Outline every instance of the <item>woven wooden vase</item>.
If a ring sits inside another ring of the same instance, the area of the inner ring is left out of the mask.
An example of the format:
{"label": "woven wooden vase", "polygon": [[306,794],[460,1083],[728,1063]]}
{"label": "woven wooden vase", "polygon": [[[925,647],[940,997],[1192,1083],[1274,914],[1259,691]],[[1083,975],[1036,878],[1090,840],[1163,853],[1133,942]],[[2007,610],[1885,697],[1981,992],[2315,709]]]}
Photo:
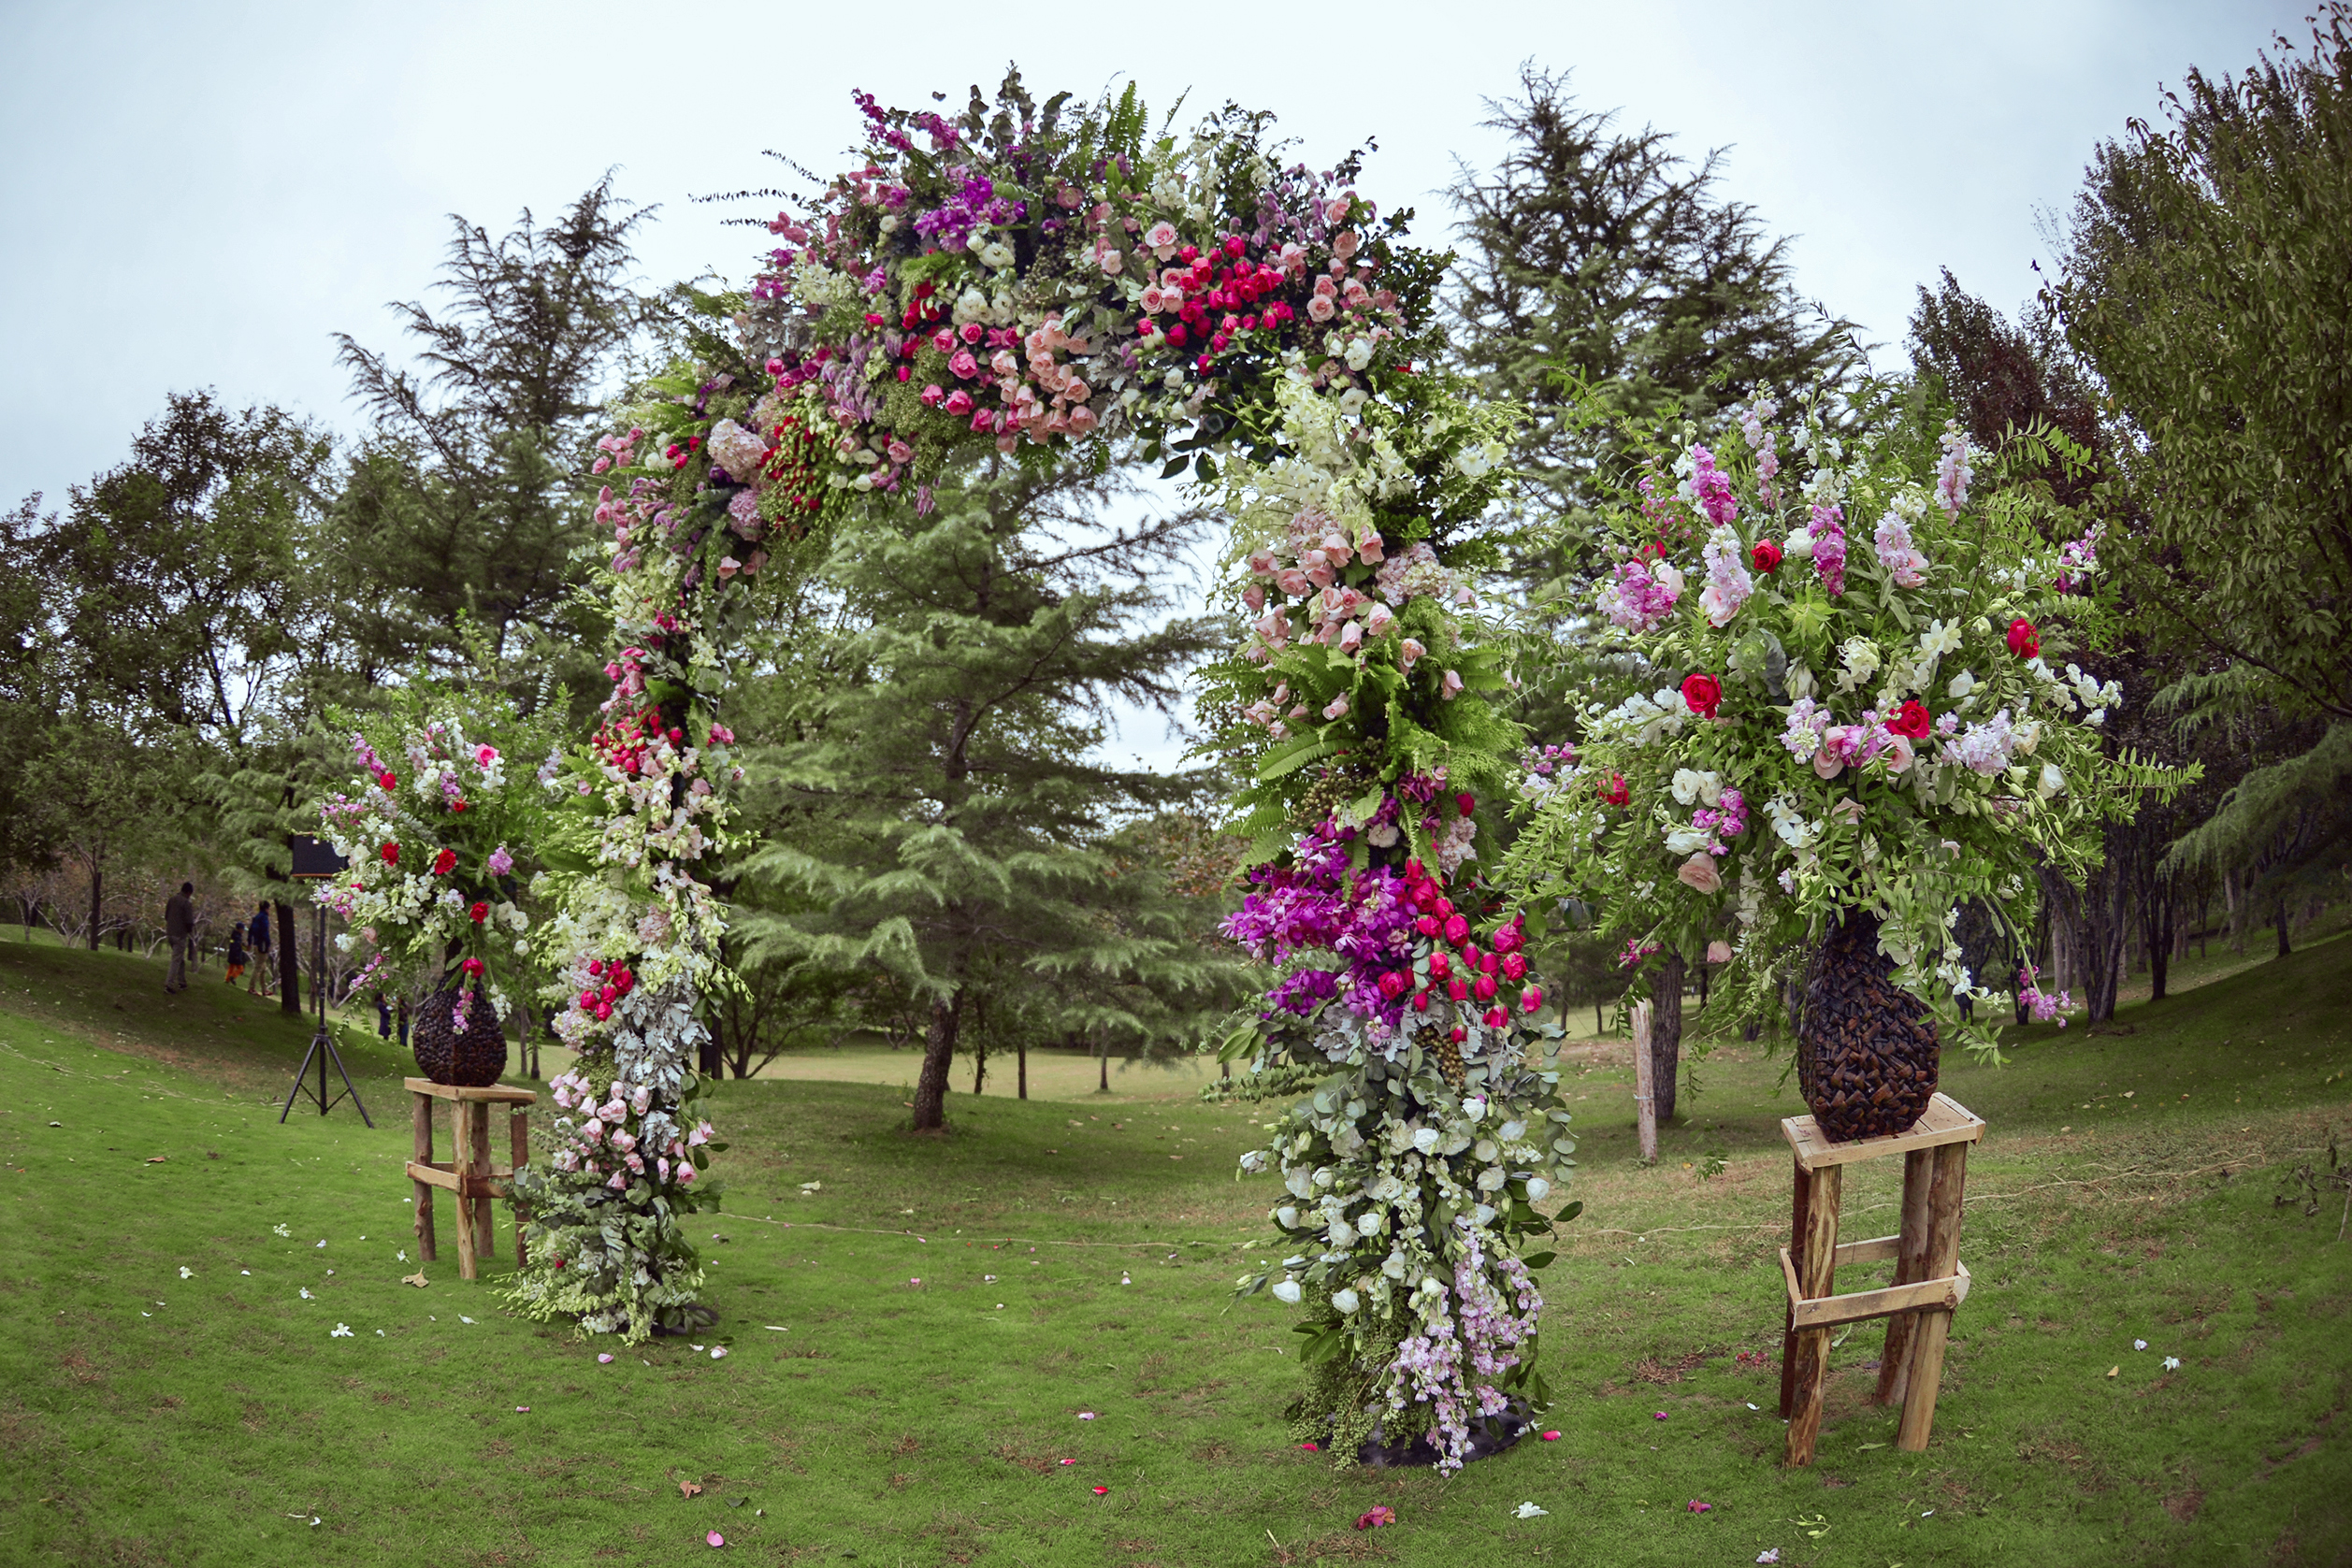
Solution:
{"label": "woven wooden vase", "polygon": [[485,1086],[498,1082],[506,1066],[508,1051],[503,1030],[485,991],[476,989],[462,1031],[455,1027],[454,1016],[459,992],[445,987],[427,996],[417,1014],[411,1035],[414,1058],[426,1077],[436,1083],[465,1086]]}
{"label": "woven wooden vase", "polygon": [[1893,982],[1894,962],[1878,951],[1879,922],[1866,912],[1848,911],[1817,951],[1808,971],[1799,1034],[1798,1077],[1801,1094],[1825,1136],[1839,1142],[1905,1132],[1917,1122],[1937,1090],[1940,1047],[1935,1024],[1923,1002]]}

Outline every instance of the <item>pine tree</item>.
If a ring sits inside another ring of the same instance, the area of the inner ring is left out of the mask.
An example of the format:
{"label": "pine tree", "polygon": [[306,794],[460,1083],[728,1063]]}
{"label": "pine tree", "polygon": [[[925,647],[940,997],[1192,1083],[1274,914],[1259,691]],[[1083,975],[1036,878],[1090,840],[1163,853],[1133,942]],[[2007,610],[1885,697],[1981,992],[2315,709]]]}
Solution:
{"label": "pine tree", "polygon": [[[1695,165],[1672,151],[1670,136],[1652,128],[1619,133],[1614,113],[1579,108],[1565,76],[1522,65],[1520,97],[1491,103],[1488,125],[1511,140],[1497,166],[1484,174],[1459,164],[1453,189],[1460,257],[1450,299],[1457,355],[1489,398],[1527,408],[1515,455],[1528,472],[1519,500],[1528,515],[1547,519],[1596,504],[1595,468],[1612,453],[1610,426],[1619,421],[1708,417],[1760,390],[1843,381],[1861,367],[1849,324],[1798,297],[1783,238],[1772,238],[1751,205],[1724,199],[1717,189],[1724,153],[1713,150]],[[1549,577],[1580,565],[1572,541],[1563,554],[1521,563],[1532,574]]]}
{"label": "pine tree", "polygon": [[803,962],[886,971],[924,999],[926,1044],[911,1125],[919,1131],[942,1128],[949,1066],[965,1032],[1017,975],[1061,985],[1079,996],[1067,1012],[1097,1028],[1150,1028],[1129,985],[1152,998],[1213,984],[1213,964],[1121,891],[1106,838],[1119,818],[1187,793],[1189,783],[1091,761],[1112,699],[1171,709],[1183,670],[1209,646],[1217,626],[1202,620],[1163,620],[1169,595],[1158,583],[1204,515],[1183,511],[1128,528],[1103,529],[1094,521],[1126,483],[1069,469],[1029,470],[1007,464],[941,493],[929,515],[881,510],[844,525],[825,572],[848,614],[828,688],[810,694],[803,738],[777,748],[774,777],[801,815],[798,832],[772,842],[750,862],[750,875],[803,895],[786,917],[804,941]]}

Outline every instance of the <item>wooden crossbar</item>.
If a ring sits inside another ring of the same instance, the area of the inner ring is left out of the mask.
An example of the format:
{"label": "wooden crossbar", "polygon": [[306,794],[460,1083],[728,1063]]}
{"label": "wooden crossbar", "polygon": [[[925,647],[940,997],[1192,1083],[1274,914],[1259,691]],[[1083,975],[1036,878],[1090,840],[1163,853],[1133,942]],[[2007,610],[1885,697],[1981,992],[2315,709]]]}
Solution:
{"label": "wooden crossbar", "polygon": [[1834,1296],[1809,1298],[1802,1294],[1789,1250],[1783,1246],[1779,1252],[1796,1329],[1823,1328],[1924,1310],[1953,1310],[1967,1298],[1971,1279],[1965,1264],[1955,1263],[1955,1273],[1951,1276]]}
{"label": "wooden crossbar", "polygon": [[421,1162],[412,1160],[408,1163],[407,1172],[411,1179],[456,1193],[459,1197],[507,1200],[511,1195],[510,1184],[513,1173],[511,1169],[493,1168],[486,1176],[469,1170],[458,1170],[449,1161]]}

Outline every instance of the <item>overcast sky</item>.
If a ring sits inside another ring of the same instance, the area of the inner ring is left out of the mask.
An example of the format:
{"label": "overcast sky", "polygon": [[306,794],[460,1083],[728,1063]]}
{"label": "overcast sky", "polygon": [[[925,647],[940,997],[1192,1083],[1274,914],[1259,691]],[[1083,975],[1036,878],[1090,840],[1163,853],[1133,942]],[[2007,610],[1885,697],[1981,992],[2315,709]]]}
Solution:
{"label": "overcast sky", "polygon": [[267,401],[353,428],[330,334],[394,343],[383,303],[425,291],[458,212],[500,233],[527,207],[548,218],[611,166],[625,196],[662,209],[640,248],[646,281],[747,273],[754,237],[687,197],[772,181],[771,148],[829,172],[856,136],[853,87],[902,105],[997,80],[1014,58],[1034,91],[1093,94],[1133,74],[1148,104],[1266,106],[1318,165],[1377,137],[1362,188],[1385,207],[1418,206],[1423,238],[1443,239],[1442,188],[1457,156],[1480,165],[1496,151],[1481,101],[1511,92],[1522,59],[1570,71],[1581,102],[1672,133],[1690,154],[1727,149],[1722,189],[1790,236],[1798,285],[1897,355],[1915,287],[1948,266],[1970,290],[2011,310],[2033,291],[2038,213],[2068,205],[2095,143],[2157,108],[2189,65],[2238,71],[2281,29],[2304,36],[2299,0],[2143,4],[2062,0],[1786,5],[1707,3],[1405,4],[1033,6],[517,3],[70,4],[0,1],[0,506],[38,489],[50,501],[113,461],[169,391],[209,386],[232,405]]}

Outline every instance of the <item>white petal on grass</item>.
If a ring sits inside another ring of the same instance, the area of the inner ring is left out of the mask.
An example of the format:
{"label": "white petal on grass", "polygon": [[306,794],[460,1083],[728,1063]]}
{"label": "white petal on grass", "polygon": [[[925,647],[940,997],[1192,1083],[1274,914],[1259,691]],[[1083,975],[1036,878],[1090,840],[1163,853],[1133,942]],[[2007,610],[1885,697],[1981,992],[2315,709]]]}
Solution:
{"label": "white petal on grass", "polygon": [[1515,1517],[1523,1519],[1548,1516],[1548,1511],[1530,1501],[1523,1501],[1517,1508]]}

